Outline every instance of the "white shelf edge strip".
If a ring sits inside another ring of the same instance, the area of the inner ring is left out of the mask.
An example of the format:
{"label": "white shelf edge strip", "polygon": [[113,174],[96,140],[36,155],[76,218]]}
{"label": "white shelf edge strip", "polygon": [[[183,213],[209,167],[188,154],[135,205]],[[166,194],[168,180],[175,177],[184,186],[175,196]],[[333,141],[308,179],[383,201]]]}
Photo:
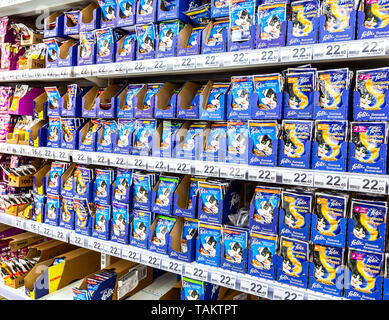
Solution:
{"label": "white shelf edge strip", "polygon": [[71,161],[81,164],[91,164],[124,168],[198,175],[213,177],[228,178],[268,183],[275,183],[279,184],[332,189],[344,191],[363,192],[381,194],[388,194],[389,186],[389,175],[363,174],[348,172],[320,171],[321,170],[276,167],[264,167],[251,165],[181,159],[175,158],[163,158],[117,154],[98,152],[90,152],[75,150],[28,146],[2,143],[0,146],[0,153],[5,153],[36,157],[64,161]]}
{"label": "white shelf edge strip", "polygon": [[219,268],[199,264],[195,262],[189,263],[170,258],[167,256],[155,253],[129,245],[120,244],[110,241],[106,241],[87,236],[80,235],[71,230],[67,230],[63,228],[51,226],[46,224],[4,214],[0,214],[0,223],[4,223],[19,228],[63,241],[68,241],[75,245],[124,259],[144,264],[149,266],[196,279],[220,285],[269,299],[281,299],[286,296],[293,296],[296,301],[297,299],[304,300],[321,299],[328,300],[348,300],[342,297],[337,297],[312,291],[312,290],[300,288],[265,279],[255,277],[245,274],[238,273]]}
{"label": "white shelf edge strip", "polygon": [[271,65],[334,60],[343,60],[359,58],[377,58],[389,55],[389,38],[381,38],[377,39],[355,40],[345,42],[323,43],[308,45],[281,47],[221,53],[143,60],[83,66],[49,68],[22,70],[12,70],[0,72],[0,81],[6,82],[15,81],[48,80],[57,80],[77,78],[98,77],[133,76],[157,73],[158,74],[175,74],[182,71],[199,72],[231,69],[257,67],[264,65]]}

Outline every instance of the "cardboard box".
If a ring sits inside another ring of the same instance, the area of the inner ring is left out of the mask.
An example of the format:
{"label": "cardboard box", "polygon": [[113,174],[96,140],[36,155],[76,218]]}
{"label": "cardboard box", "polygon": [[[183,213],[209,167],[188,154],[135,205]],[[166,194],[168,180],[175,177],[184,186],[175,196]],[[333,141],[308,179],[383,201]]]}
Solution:
{"label": "cardboard box", "polygon": [[18,62],[18,70],[34,69],[38,69],[45,68],[45,59],[35,59],[29,58],[27,59],[19,59]]}
{"label": "cardboard box", "polygon": [[18,234],[25,232],[24,230],[20,229],[4,224],[0,224],[0,240],[9,237],[11,237]]}
{"label": "cardboard box", "polygon": [[[101,253],[81,248],[78,249],[74,250],[47,260],[37,264],[34,267],[25,278],[24,282],[25,282],[26,295],[33,299],[38,299],[57,290],[61,289],[68,285],[72,282],[96,271],[100,269],[100,259]],[[52,265],[56,258],[61,258],[65,260],[64,262]]]}
{"label": "cardboard box", "polygon": [[[29,187],[33,186],[33,179],[34,175],[32,174],[24,176],[16,176],[13,174],[8,175],[8,180],[9,186],[14,187]],[[42,161],[43,160],[38,158],[34,160],[32,164],[35,168],[39,168],[41,165]]]}
{"label": "cardboard box", "polygon": [[[153,273],[152,268],[131,261],[123,260],[118,260],[118,261],[103,269],[104,270],[113,270],[118,275],[112,279],[116,282],[110,281],[100,286],[91,299],[92,300],[122,300],[135,294],[149,285],[153,282]],[[101,270],[85,277],[79,288],[82,289],[87,289],[86,279],[103,270]]]}
{"label": "cardboard box", "polygon": [[[39,257],[38,263],[45,261],[56,256],[72,250],[76,249],[77,247],[68,243],[63,242],[56,240],[51,240],[30,246],[27,254],[26,258],[30,259],[34,258]],[[5,284],[16,289],[24,285],[24,279],[28,273],[27,274],[21,275],[15,279],[5,279]]]}
{"label": "cardboard box", "polygon": [[45,237],[34,233],[28,232],[22,232],[24,233],[17,234],[0,240],[0,255],[9,252],[14,252],[20,249],[24,248],[28,246],[36,243],[45,239]]}

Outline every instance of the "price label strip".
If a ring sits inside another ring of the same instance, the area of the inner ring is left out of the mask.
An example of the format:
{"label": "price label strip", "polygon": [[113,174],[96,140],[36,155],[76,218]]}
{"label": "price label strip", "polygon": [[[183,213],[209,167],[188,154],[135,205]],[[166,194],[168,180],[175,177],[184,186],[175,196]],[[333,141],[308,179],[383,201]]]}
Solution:
{"label": "price label strip", "polygon": [[86,164],[90,163],[90,160],[86,153],[81,151],[82,152],[77,151],[73,151],[72,156],[73,161],[77,163]]}
{"label": "price label strip", "polygon": [[62,149],[57,149],[53,150],[53,158],[58,159],[56,160],[66,161],[70,161],[70,154],[69,150]]}
{"label": "price label strip", "polygon": [[272,183],[276,183],[277,179],[277,172],[276,170],[268,169],[264,169],[250,168],[248,171],[248,179],[250,180],[254,180]]}
{"label": "price label strip", "polygon": [[317,44],[313,46],[313,57],[315,60],[332,59],[347,58],[348,54],[348,47],[346,43],[329,43],[325,44]]}
{"label": "price label strip", "polygon": [[180,70],[195,69],[196,67],[196,58],[192,56],[187,56],[189,57],[185,57],[177,58],[174,63],[174,70]]}
{"label": "price label strip", "polygon": [[73,72],[75,77],[87,77],[92,75],[92,68],[89,66],[77,66],[73,68]]}
{"label": "price label strip", "polygon": [[250,58],[250,64],[256,64],[271,63],[275,63],[279,62],[280,56],[280,50],[277,46],[277,48],[271,48],[259,50],[257,50],[251,53]]}
{"label": "price label strip", "polygon": [[168,69],[168,65],[166,60],[162,59],[163,60],[158,60],[150,61],[149,66],[148,64],[147,71],[150,72],[160,72],[167,71]]}
{"label": "price label strip", "polygon": [[246,65],[249,65],[250,63],[251,53],[249,52],[238,52],[234,53],[225,53],[223,61],[223,65],[226,66]]}
{"label": "price label strip", "polygon": [[243,180],[246,179],[246,175],[247,169],[242,167],[236,166],[230,166],[226,165],[220,167],[220,177],[226,178],[243,179]]}
{"label": "price label strip", "polygon": [[149,159],[148,164],[148,170],[150,170],[162,172],[168,172],[169,170],[169,166],[168,161],[164,161],[163,159]]}
{"label": "price label strip", "polygon": [[109,165],[110,163],[110,157],[108,155],[98,154],[93,154],[91,158],[92,162],[92,164],[101,165]]}
{"label": "price label strip", "polygon": [[263,298],[268,298],[269,294],[269,288],[267,284],[256,281],[256,280],[243,279],[241,280],[240,281],[240,290],[244,291],[251,294],[262,297]]}
{"label": "price label strip", "polygon": [[283,47],[281,51],[281,62],[303,61],[312,60],[312,45],[300,45],[302,46],[287,47]]}
{"label": "price label strip", "polygon": [[353,41],[349,42],[348,51],[348,57],[350,58],[357,57],[376,56],[385,55],[386,51],[386,46],[387,40],[385,39],[371,39],[373,40]]}
{"label": "price label strip", "polygon": [[313,178],[313,173],[295,172],[288,172],[286,171],[282,173],[282,183],[285,184],[296,185],[309,186],[313,186],[314,179]]}
{"label": "price label strip", "polygon": [[109,243],[111,244],[105,245],[104,252],[105,253],[108,255],[115,256],[121,258],[122,256],[122,249],[120,245],[113,243]]}
{"label": "price label strip", "polygon": [[85,237],[76,233],[70,233],[69,238],[69,242],[74,245],[82,247],[85,247]]}
{"label": "price label strip", "polygon": [[105,246],[104,242],[98,239],[90,238],[89,237],[87,244],[87,248],[91,250],[102,252],[105,252]]}
{"label": "price label strip", "polygon": [[195,174],[198,175],[210,176],[215,177],[219,177],[220,173],[220,167],[215,164],[211,163],[197,163],[195,167]]}
{"label": "price label strip", "polygon": [[191,172],[191,163],[184,160],[178,160],[176,161],[171,161],[169,164],[169,169],[170,171],[185,174],[190,174]]}
{"label": "price label strip", "polygon": [[125,247],[123,247],[122,250],[122,258],[128,260],[140,263],[141,259],[141,255],[139,251]]}
{"label": "price label strip", "polygon": [[279,287],[274,287],[273,296],[273,300],[304,300],[304,298],[305,294],[301,292],[297,291],[295,291],[292,289],[287,289]]}
{"label": "price label strip", "polygon": [[387,183],[386,179],[373,177],[357,177],[359,176],[354,177],[350,176],[349,179],[349,191],[366,192],[373,193],[386,194],[387,192]]}
{"label": "price label strip", "polygon": [[225,287],[235,289],[236,287],[237,280],[235,276],[226,273],[212,272],[211,275],[211,282]]}
{"label": "price label strip", "polygon": [[56,239],[61,241],[66,242],[68,241],[68,234],[66,229],[60,228],[53,228],[52,231],[52,237]]}
{"label": "price label strip", "polygon": [[326,174],[325,173],[321,174],[315,173],[314,178],[314,187],[323,188],[328,188],[342,190],[348,190],[348,177],[347,175],[335,174],[330,173]]}
{"label": "price label strip", "polygon": [[208,269],[204,267],[199,266],[190,264],[186,264],[184,270],[184,275],[190,278],[198,279],[202,281],[207,281],[208,277]]}
{"label": "price label strip", "polygon": [[162,259],[161,262],[161,269],[174,273],[178,274],[182,274],[183,267],[183,263],[182,263],[178,261],[174,261],[170,259]]}
{"label": "price label strip", "polygon": [[145,170],[147,169],[148,161],[146,159],[140,158],[129,158],[128,163],[129,166],[134,168],[139,169]]}
{"label": "price label strip", "polygon": [[21,229],[25,229],[26,227],[26,221],[24,221],[21,219],[16,218],[14,221],[14,226],[17,228]]}
{"label": "price label strip", "polygon": [[51,226],[43,224],[44,223],[41,223],[38,228],[39,230],[38,229],[39,234],[40,234],[47,237],[53,237],[53,230]]}
{"label": "price label strip", "polygon": [[38,233],[39,231],[39,227],[37,222],[33,221],[26,221],[26,230],[34,233]]}
{"label": "price label strip", "polygon": [[142,253],[141,256],[141,263],[147,265],[148,265],[155,268],[160,268],[161,262],[161,258],[155,256],[155,255],[147,253]]}
{"label": "price label strip", "polygon": [[205,55],[202,55],[196,58],[196,68],[202,69],[203,68],[214,68],[221,67],[223,63],[222,59],[220,54],[209,54]]}
{"label": "price label strip", "polygon": [[113,165],[122,168],[127,168],[128,164],[128,158],[126,156],[120,155],[111,155],[110,159],[109,160],[111,165]]}

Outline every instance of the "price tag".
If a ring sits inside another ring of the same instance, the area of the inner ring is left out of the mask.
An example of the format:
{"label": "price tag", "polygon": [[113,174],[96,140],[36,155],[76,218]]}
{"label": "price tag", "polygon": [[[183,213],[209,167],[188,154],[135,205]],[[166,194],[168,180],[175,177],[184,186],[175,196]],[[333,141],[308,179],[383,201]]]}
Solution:
{"label": "price tag", "polygon": [[190,174],[191,172],[191,163],[184,160],[178,160],[176,161],[171,161],[169,164],[169,169],[170,171],[185,174]]}
{"label": "price tag", "polygon": [[317,44],[313,46],[313,57],[315,60],[326,59],[332,59],[347,58],[348,53],[348,49],[347,44],[343,43],[326,43],[322,44]]}
{"label": "price tag", "polygon": [[34,72],[33,76],[35,77],[33,78],[43,78],[45,75],[45,70],[43,69],[36,69]]}
{"label": "price tag", "polygon": [[69,150],[63,149],[54,149],[53,152],[53,157],[58,160],[65,161],[70,161],[70,154]]}
{"label": "price tag", "polygon": [[141,169],[146,170],[147,168],[147,161],[145,159],[141,158],[129,158],[128,165],[137,169]]}
{"label": "price tag", "polygon": [[135,73],[142,72],[146,72],[147,68],[147,62],[143,61],[135,61],[131,64],[128,64],[127,67],[127,73],[131,72]]}
{"label": "price tag", "polygon": [[6,79],[11,81],[16,80],[16,72],[14,71],[9,71],[7,75]]}
{"label": "price tag", "polygon": [[302,46],[286,47],[282,47],[281,54],[281,62],[300,61],[312,60],[312,46],[310,45],[300,45]]}
{"label": "price tag", "polygon": [[241,279],[240,282],[240,290],[247,292],[254,295],[262,297],[267,298],[269,294],[269,288],[267,284],[263,283],[253,280],[245,279]]}
{"label": "price tag", "polygon": [[69,236],[69,242],[74,245],[82,247],[85,247],[85,238],[83,236],[76,233],[71,233]]}
{"label": "price tag", "polygon": [[26,156],[30,156],[32,155],[32,151],[30,146],[22,146],[24,145],[20,146],[19,153],[22,155]]}
{"label": "price tag", "polygon": [[150,62],[147,69],[148,72],[156,72],[167,71],[168,67],[167,62],[166,60],[152,60],[154,61],[150,61]]}
{"label": "price tag", "polygon": [[272,183],[276,183],[277,171],[275,170],[269,169],[265,169],[259,168],[261,169],[253,168],[249,168],[248,173],[248,179],[251,180],[255,180],[267,182]]}
{"label": "price tag", "polygon": [[125,74],[126,72],[127,67],[126,63],[111,63],[106,65],[107,67],[107,73],[110,74]]}
{"label": "price tag", "polygon": [[87,242],[87,248],[91,250],[102,252],[105,252],[105,247],[104,242],[98,239],[90,238],[89,238]]}
{"label": "price tag", "polygon": [[225,66],[246,65],[249,65],[250,63],[250,57],[251,53],[249,52],[236,52],[234,53],[230,52],[232,53],[227,53],[224,55],[224,59],[223,64]]}
{"label": "price tag", "polygon": [[293,172],[291,171],[289,172],[286,171],[282,173],[282,183],[285,184],[298,185],[309,186],[313,186],[313,174],[308,172]]}
{"label": "price tag", "polygon": [[349,179],[349,190],[352,191],[365,192],[386,194],[386,179],[375,177],[367,177],[365,176],[361,177],[355,176],[356,177],[350,176]]}
{"label": "price tag", "polygon": [[122,254],[121,255],[122,251],[121,246],[117,245],[119,244],[110,243],[109,245],[105,245],[104,252],[105,253],[109,255],[114,256],[121,258]]}
{"label": "price tag", "polygon": [[174,62],[174,67],[173,65],[174,70],[193,69],[197,68],[196,67],[196,58],[192,56],[187,56],[189,57],[183,57],[177,58]]}
{"label": "price tag", "polygon": [[94,75],[95,73],[99,75],[105,74],[108,74],[109,73],[109,69],[107,65],[105,64],[100,64],[102,65],[98,65],[93,68],[95,68],[94,71]]}
{"label": "price tag", "polygon": [[204,68],[221,67],[222,65],[222,60],[220,55],[218,54],[209,54],[205,55],[202,55],[196,58],[196,68]]}
{"label": "price tag", "polygon": [[168,161],[161,159],[149,159],[148,164],[148,170],[153,170],[162,172],[166,172],[169,171],[169,166]]}
{"label": "price tag", "polygon": [[92,67],[90,66],[77,66],[73,68],[74,76],[77,77],[84,77],[91,76],[92,74]]}
{"label": "price tag", "polygon": [[43,157],[43,152],[41,148],[35,147],[33,148],[32,149],[32,155],[36,157]]}
{"label": "price tag", "polygon": [[208,269],[204,267],[199,266],[190,264],[186,264],[184,270],[184,275],[190,278],[192,278],[199,279],[203,281],[207,281],[208,277]]}
{"label": "price tag", "polygon": [[273,300],[304,300],[304,293],[296,291],[290,289],[286,289],[278,287],[274,287],[273,296]]}
{"label": "price tag", "polygon": [[100,154],[92,154],[91,157],[92,163],[98,165],[109,165],[110,163],[110,159],[108,155]]}
{"label": "price tag", "polygon": [[65,242],[67,242],[68,234],[66,233],[66,229],[59,228],[54,229],[53,227],[52,232],[52,237],[58,240]]}
{"label": "price tag", "polygon": [[140,263],[140,260],[141,256],[140,252],[132,249],[126,248],[128,247],[123,247],[122,252],[122,258],[128,260]]}
{"label": "price tag", "polygon": [[141,256],[141,263],[147,265],[148,265],[155,268],[160,268],[161,262],[161,258],[157,257],[152,254],[146,253],[142,253]]}
{"label": "price tag", "polygon": [[38,223],[37,223],[34,221],[26,221],[26,230],[34,233],[38,233],[39,232],[39,228]]}
{"label": "price tag", "polygon": [[226,165],[220,167],[220,177],[226,178],[245,179],[246,177],[247,168],[245,168],[237,166],[230,166]]}
{"label": "price tag", "polygon": [[26,222],[21,219],[16,218],[14,222],[14,226],[17,228],[21,229],[25,229],[26,223]]}
{"label": "price tag", "polygon": [[350,41],[348,47],[348,57],[350,58],[354,57],[369,56],[374,56],[385,55],[386,51],[386,39],[370,39],[372,40],[354,41]]}
{"label": "price tag", "polygon": [[161,269],[163,269],[170,272],[178,274],[182,274],[183,264],[181,262],[169,259],[161,259]]}
{"label": "price tag", "polygon": [[195,166],[195,174],[198,175],[203,175],[208,176],[219,177],[220,173],[220,167],[215,164],[209,163],[204,164],[200,163],[199,164]]}
{"label": "price tag", "polygon": [[45,158],[50,159],[54,158],[54,149],[46,148],[42,149],[42,157]]}
{"label": "price tag", "polygon": [[53,234],[52,229],[50,226],[42,224],[40,224],[38,230],[39,228],[39,232],[42,236],[43,235],[47,237],[52,237]]}
{"label": "price tag", "polygon": [[319,187],[343,190],[347,190],[348,188],[348,178],[346,175],[334,174],[330,173],[326,174],[321,174],[315,173],[314,180],[314,185],[315,187]]}
{"label": "price tag", "polygon": [[82,152],[77,151],[73,151],[72,156],[73,161],[77,163],[88,164],[90,161],[86,153],[81,151]]}
{"label": "price tag", "polygon": [[110,159],[109,160],[111,165],[116,166],[122,168],[126,168],[128,165],[128,161],[127,157],[120,155],[111,155]]}
{"label": "price tag", "polygon": [[230,274],[214,272],[212,272],[211,275],[211,282],[222,286],[225,287],[235,289],[236,287],[236,277]]}
{"label": "price tag", "polygon": [[279,60],[280,51],[278,47],[274,48],[270,48],[266,49],[256,50],[251,53],[250,64],[254,64],[273,63],[277,63]]}

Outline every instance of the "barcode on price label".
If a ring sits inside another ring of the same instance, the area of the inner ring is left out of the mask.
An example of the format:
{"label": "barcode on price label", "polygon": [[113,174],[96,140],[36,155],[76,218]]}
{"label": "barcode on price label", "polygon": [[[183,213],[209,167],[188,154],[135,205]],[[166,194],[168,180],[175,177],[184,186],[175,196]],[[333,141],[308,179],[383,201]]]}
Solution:
{"label": "barcode on price label", "polygon": [[212,272],[211,275],[211,282],[225,287],[232,288],[236,288],[236,277],[232,275],[228,274],[220,273],[216,272]]}
{"label": "barcode on price label", "polygon": [[297,172],[283,172],[282,175],[282,183],[285,184],[298,185],[309,186],[313,186],[313,174],[311,173]]}
{"label": "barcode on price label", "polygon": [[304,293],[290,289],[286,289],[278,287],[274,287],[273,296],[273,300],[304,300]]}
{"label": "barcode on price label", "polygon": [[330,174],[318,174],[316,173],[314,177],[314,185],[315,187],[334,188],[332,189],[347,190],[348,188],[348,178],[346,175]]}
{"label": "barcode on price label", "polygon": [[151,254],[146,253],[142,253],[141,256],[141,263],[144,264],[148,265],[155,268],[160,268],[161,262],[161,258],[155,256]]}
{"label": "barcode on price label", "polygon": [[265,181],[263,182],[275,183],[277,179],[277,171],[269,169],[259,169],[255,168],[251,169],[251,167],[248,171],[248,179],[252,180]]}
{"label": "barcode on price label", "polygon": [[122,249],[122,258],[132,261],[136,262],[140,262],[141,256],[140,252],[136,250],[131,249],[124,247]]}
{"label": "barcode on price label", "polygon": [[182,273],[183,265],[182,263],[178,261],[174,261],[166,259],[162,259],[161,262],[161,269],[163,269],[173,273],[180,274]]}
{"label": "barcode on price label", "polygon": [[199,279],[203,281],[207,281],[208,277],[208,270],[205,268],[195,265],[187,265],[189,264],[185,265],[184,272],[185,276],[192,278]]}
{"label": "barcode on price label", "polygon": [[257,296],[264,297],[268,297],[268,294],[269,288],[267,284],[252,280],[241,279],[240,284],[240,290],[244,291]]}
{"label": "barcode on price label", "polygon": [[371,177],[349,177],[349,190],[352,191],[364,192],[377,193],[385,194],[387,188],[386,183],[387,185],[386,179]]}

